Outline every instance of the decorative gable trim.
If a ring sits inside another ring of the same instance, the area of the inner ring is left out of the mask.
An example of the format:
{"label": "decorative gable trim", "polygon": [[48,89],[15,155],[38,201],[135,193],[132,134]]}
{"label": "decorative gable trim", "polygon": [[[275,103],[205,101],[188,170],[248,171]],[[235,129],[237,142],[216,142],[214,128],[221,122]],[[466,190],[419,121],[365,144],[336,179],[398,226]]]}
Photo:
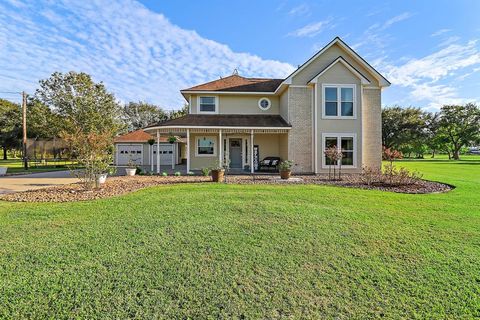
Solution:
{"label": "decorative gable trim", "polygon": [[329,43],[323,48],[308,60],[296,70],[285,79],[284,84],[292,84],[292,78],[305,68],[318,57],[335,44],[337,44],[343,49],[349,53],[355,58],[357,59],[360,64],[373,74],[378,81],[381,87],[388,87],[391,83],[382,75],[369,64],[359,55],[344,42],[338,37],[337,37]]}
{"label": "decorative gable trim", "polygon": [[331,68],[338,63],[342,63],[346,68],[360,79],[362,84],[369,84],[371,83],[369,79],[367,78],[341,56],[339,56],[339,57],[329,64],[329,65],[307,82],[310,83],[317,83],[318,78],[321,76]]}

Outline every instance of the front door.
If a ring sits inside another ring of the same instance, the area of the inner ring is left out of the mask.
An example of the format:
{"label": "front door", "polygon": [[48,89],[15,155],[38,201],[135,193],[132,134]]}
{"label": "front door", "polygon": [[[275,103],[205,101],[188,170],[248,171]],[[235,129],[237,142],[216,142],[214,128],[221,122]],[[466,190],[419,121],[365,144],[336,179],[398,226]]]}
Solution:
{"label": "front door", "polygon": [[238,139],[234,138],[236,139],[230,139],[229,142],[230,167],[233,168],[242,168],[242,139]]}

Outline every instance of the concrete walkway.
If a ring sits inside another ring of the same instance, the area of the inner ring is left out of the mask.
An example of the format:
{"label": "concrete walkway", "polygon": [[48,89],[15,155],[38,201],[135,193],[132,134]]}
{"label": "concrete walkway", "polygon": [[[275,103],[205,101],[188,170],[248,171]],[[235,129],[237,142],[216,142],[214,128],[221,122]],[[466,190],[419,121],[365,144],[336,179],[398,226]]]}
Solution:
{"label": "concrete walkway", "polygon": [[45,188],[50,186],[61,185],[78,182],[79,180],[71,175],[71,171],[55,171],[51,172],[47,172],[19,175],[0,177],[0,194]]}

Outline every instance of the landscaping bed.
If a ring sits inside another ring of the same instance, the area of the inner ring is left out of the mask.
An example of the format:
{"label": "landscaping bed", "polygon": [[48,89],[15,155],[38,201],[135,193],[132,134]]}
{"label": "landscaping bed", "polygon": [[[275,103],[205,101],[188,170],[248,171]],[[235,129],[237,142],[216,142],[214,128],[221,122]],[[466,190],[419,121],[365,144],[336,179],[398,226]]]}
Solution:
{"label": "landscaping bed", "polygon": [[[67,202],[92,200],[121,195],[148,187],[165,184],[194,183],[207,183],[211,182],[211,178],[207,176],[135,176],[133,177],[111,177],[107,181],[101,188],[89,191],[83,189],[83,185],[79,183],[52,187],[15,193],[0,195],[0,200],[20,202]],[[226,184],[308,184],[331,185],[346,187],[378,190],[404,193],[419,194],[445,192],[451,190],[453,187],[442,183],[423,180],[419,180],[413,184],[392,186],[385,184],[379,184],[365,185],[358,179],[358,175],[346,175],[340,180],[335,181],[329,180],[327,176],[317,175],[306,175],[296,176],[290,180],[280,180],[279,176],[271,175],[233,175],[226,178]]]}

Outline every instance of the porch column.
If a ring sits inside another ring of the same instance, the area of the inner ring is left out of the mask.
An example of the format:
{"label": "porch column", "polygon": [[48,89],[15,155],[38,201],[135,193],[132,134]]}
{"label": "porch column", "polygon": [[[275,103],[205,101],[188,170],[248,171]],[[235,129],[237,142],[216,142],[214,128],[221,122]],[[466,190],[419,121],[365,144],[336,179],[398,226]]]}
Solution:
{"label": "porch column", "polygon": [[187,173],[190,172],[190,131],[191,130],[187,129],[186,140],[186,149],[187,167]]}
{"label": "porch column", "polygon": [[176,147],[176,143],[173,143],[172,146],[172,170],[176,169],[175,168],[175,155]]}
{"label": "porch column", "polygon": [[153,145],[150,145],[149,143],[149,159],[151,166],[151,172],[155,171],[154,170],[153,155]]}
{"label": "porch column", "polygon": [[219,133],[219,161],[222,165],[222,167],[224,163],[222,155],[223,151],[223,146],[222,135],[222,131],[220,128]]}
{"label": "porch column", "polygon": [[157,174],[160,174],[160,135],[159,130],[156,131],[157,141],[157,157],[156,161],[157,169]]}
{"label": "porch column", "polygon": [[253,175],[254,171],[254,130],[251,130],[250,144],[251,148],[250,157],[250,164],[251,172]]}

